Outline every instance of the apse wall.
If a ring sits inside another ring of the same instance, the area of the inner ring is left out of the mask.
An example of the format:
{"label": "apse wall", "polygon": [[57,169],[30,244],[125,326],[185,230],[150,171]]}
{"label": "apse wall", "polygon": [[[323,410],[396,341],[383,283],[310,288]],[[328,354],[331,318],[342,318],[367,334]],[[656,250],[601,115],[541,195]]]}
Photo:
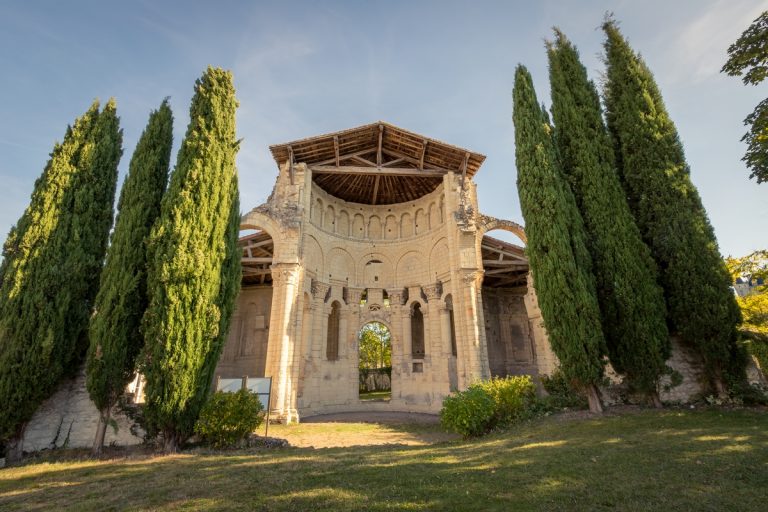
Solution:
{"label": "apse wall", "polygon": [[304,225],[303,261],[306,274],[322,282],[358,288],[404,288],[449,280],[448,247],[445,232],[445,214],[443,186],[415,201],[391,205],[369,205],[346,202],[330,195],[313,183],[308,220]]}

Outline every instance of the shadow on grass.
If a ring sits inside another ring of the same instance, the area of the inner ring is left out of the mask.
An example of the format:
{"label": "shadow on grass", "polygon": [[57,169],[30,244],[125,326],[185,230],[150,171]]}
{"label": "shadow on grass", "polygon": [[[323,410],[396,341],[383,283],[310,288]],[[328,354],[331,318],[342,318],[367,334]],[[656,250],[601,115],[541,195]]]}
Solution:
{"label": "shadow on grass", "polygon": [[768,473],[768,417],[764,412],[742,411],[719,412],[650,411],[633,415],[566,422],[549,419],[532,422],[479,440],[418,447],[383,446],[315,449],[297,448],[258,452],[198,453],[107,461],[81,461],[41,463],[0,471],[0,510],[46,510],[54,507],[63,510],[385,510],[389,509],[432,510],[764,510]]}

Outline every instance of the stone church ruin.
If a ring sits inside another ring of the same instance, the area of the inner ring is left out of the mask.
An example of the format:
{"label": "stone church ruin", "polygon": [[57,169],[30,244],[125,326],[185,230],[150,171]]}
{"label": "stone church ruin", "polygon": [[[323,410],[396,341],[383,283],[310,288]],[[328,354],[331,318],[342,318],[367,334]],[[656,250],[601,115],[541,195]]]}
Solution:
{"label": "stone church ruin", "polygon": [[[486,157],[381,122],[270,147],[280,173],[268,201],[242,216],[241,229],[252,232],[241,238],[243,271],[242,288],[224,351],[215,374],[224,378],[272,376],[273,380],[272,415],[288,422],[316,414],[346,411],[391,411],[438,412],[446,394],[493,375],[550,373],[555,363],[546,338],[533,290],[529,287],[528,266],[522,247],[487,236],[492,229],[508,230],[524,241],[524,229],[516,223],[479,214],[474,177]],[[391,399],[386,402],[361,401],[359,397],[358,332],[372,320],[384,324],[391,333]]]}

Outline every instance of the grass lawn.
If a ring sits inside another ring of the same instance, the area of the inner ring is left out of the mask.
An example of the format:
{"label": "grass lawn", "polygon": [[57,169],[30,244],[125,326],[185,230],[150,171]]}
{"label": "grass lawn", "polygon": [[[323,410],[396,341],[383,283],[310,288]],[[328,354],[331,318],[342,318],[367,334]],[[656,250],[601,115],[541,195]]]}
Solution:
{"label": "grass lawn", "polygon": [[509,431],[473,441],[457,441],[426,446],[372,446],[324,449],[294,448],[268,451],[196,452],[164,457],[137,456],[112,460],[62,460],[36,461],[26,466],[0,470],[0,510],[298,510],[458,510],[462,511],[587,510],[657,510],[768,511],[768,413],[762,410],[650,411],[584,420],[568,420],[552,417],[520,425]]}
{"label": "grass lawn", "polygon": [[372,391],[370,392],[359,392],[359,400],[391,400],[391,391]]}

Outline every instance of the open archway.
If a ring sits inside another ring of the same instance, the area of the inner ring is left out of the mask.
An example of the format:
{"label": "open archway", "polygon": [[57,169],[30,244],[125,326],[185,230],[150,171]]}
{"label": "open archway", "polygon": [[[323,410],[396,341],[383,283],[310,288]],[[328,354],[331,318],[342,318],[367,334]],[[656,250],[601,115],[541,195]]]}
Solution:
{"label": "open archway", "polygon": [[387,401],[391,399],[392,342],[389,328],[381,322],[373,321],[365,324],[358,333],[359,399],[369,401]]}

